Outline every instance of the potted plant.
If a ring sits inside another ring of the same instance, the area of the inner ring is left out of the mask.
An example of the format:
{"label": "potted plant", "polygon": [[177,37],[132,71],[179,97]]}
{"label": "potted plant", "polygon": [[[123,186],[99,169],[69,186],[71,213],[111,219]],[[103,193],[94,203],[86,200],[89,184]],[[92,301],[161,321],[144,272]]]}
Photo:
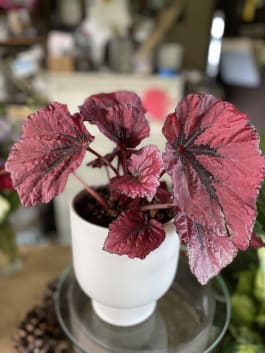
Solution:
{"label": "potted plant", "polygon": [[[188,95],[177,106],[175,111],[167,116],[162,131],[167,141],[165,151],[161,154],[156,145],[138,146],[149,134],[149,127],[141,100],[134,92],[120,91],[112,93],[102,93],[88,97],[80,107],[80,113],[70,114],[66,105],[55,102],[29,116],[24,122],[22,138],[14,145],[6,165],[23,206],[29,206],[50,201],[64,190],[69,174],[73,173],[83,185],[86,191],[76,196],[71,206],[72,240],[74,268],[77,279],[85,292],[91,297],[94,308],[100,317],[111,323],[119,325],[131,325],[142,321],[152,313],[157,299],[164,294],[172,282],[177,266],[179,247],[179,240],[186,245],[190,268],[201,284],[205,284],[223,268],[232,262],[239,250],[246,250],[250,244],[256,216],[256,199],[265,173],[265,161],[259,149],[259,138],[245,115],[239,112],[232,104],[219,100],[211,95],[195,94]],[[87,164],[94,168],[105,168],[109,177],[106,185],[96,189],[87,184],[75,173],[87,152],[94,158]],[[93,137],[87,129],[87,122],[95,124],[101,133],[114,142],[113,150],[103,156],[93,149]],[[164,175],[170,176],[170,185],[163,180]]]}

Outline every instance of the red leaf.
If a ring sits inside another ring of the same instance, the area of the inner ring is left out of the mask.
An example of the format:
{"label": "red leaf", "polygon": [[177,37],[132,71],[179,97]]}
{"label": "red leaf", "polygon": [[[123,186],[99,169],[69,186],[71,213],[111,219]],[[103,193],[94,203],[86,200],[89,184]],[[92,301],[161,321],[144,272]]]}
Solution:
{"label": "red leaf", "polygon": [[142,212],[137,209],[135,210],[131,210],[121,213],[119,217],[110,224],[108,237],[106,238],[103,249],[109,252],[121,255],[127,254],[131,259],[136,257],[142,259],[146,257],[149,253],[157,248],[165,240],[165,232],[162,224],[155,220],[151,220]]}
{"label": "red leaf", "polygon": [[[174,189],[174,196],[176,203],[187,216],[200,227],[204,245],[207,247],[212,233],[215,240],[217,235],[223,239],[218,239],[221,248],[226,244],[222,237],[229,237],[228,250],[231,250],[230,243],[231,240],[236,248],[244,249],[248,247],[256,216],[256,201],[259,188],[264,177],[265,167],[265,161],[260,152],[258,138],[254,129],[249,123],[246,116],[238,111],[232,104],[218,100],[212,96],[199,94],[194,94],[186,97],[177,107],[175,113],[168,116],[163,127],[163,132],[168,140],[166,151],[163,155],[166,170],[171,176]],[[220,256],[224,256],[224,261],[218,261],[219,271],[227,262],[227,254],[221,251]],[[193,242],[188,248],[192,251]],[[205,249],[201,255],[205,255]],[[201,270],[197,269],[197,274]]]}
{"label": "red leaf", "polygon": [[14,146],[9,156],[6,166],[7,170],[11,173],[13,184],[18,193],[22,203],[25,206],[35,205],[36,203],[47,202],[64,190],[67,180],[69,174],[75,170],[81,163],[88,145],[93,141],[93,137],[87,131],[85,127],[82,123],[82,117],[78,114],[71,116],[65,104],[53,103],[48,106],[29,116],[23,125],[23,134],[21,138]]}
{"label": "red leaf", "polygon": [[255,247],[253,248],[258,248],[265,247],[265,243],[262,239],[262,238],[258,236],[254,233],[253,233],[251,238],[250,241],[250,246]]}
{"label": "red leaf", "polygon": [[161,172],[163,168],[163,163],[157,146],[150,145],[141,149],[136,153],[132,154],[128,161],[128,169],[131,175],[127,175],[119,177],[115,177],[111,179],[111,188],[115,190],[116,189],[130,197],[134,198],[139,197],[147,197],[148,200],[151,201],[155,194],[159,185],[159,179]]}
{"label": "red leaf", "polygon": [[7,171],[5,171],[4,167],[0,167],[0,191],[4,189],[8,190],[12,190],[14,189],[12,183],[12,181],[10,175]]}
{"label": "red leaf", "polygon": [[100,118],[102,111],[106,111],[107,109],[117,105],[123,104],[129,106],[138,111],[145,113],[145,110],[142,104],[141,100],[139,96],[133,92],[127,91],[117,91],[112,93],[102,93],[93,95],[87,98],[83,104],[80,108],[84,114],[86,120],[96,124],[97,119]]}
{"label": "red leaf", "polygon": [[121,91],[117,91],[113,93],[113,94],[115,101],[119,103],[119,104],[123,104],[131,106],[134,110],[142,111],[144,114],[146,111],[142,104],[141,98],[134,92],[123,90]]}
{"label": "red leaf", "polygon": [[202,285],[206,284],[209,279],[219,274],[221,269],[231,263],[237,254],[238,250],[232,241],[228,237],[217,234],[211,228],[203,228],[202,226],[191,219],[183,212],[179,212],[175,218],[175,222],[178,234],[187,245],[189,264],[192,271]]}
{"label": "red leaf", "polygon": [[122,147],[127,148],[134,148],[145,138],[149,136],[150,129],[147,121],[145,117],[145,112],[140,99],[134,92],[120,91],[119,92],[104,94],[100,94],[94,95],[86,99],[84,103],[80,108],[81,113],[85,118],[85,120],[97,125],[100,131],[110,139]]}

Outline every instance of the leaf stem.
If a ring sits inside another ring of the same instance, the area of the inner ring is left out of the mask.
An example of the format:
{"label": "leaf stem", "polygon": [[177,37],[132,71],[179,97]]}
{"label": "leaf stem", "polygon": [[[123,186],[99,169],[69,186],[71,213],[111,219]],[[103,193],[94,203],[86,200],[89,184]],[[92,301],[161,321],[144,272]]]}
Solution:
{"label": "leaf stem", "polygon": [[110,167],[117,177],[118,175],[119,177],[119,173],[118,171],[105,157],[101,155],[93,149],[91,147],[87,147],[87,151],[90,152],[100,159],[106,163],[106,165]]}
{"label": "leaf stem", "polygon": [[166,203],[162,204],[155,204],[145,205],[141,207],[141,210],[144,211],[159,209],[163,209],[172,208],[176,206],[176,204],[172,203]]}
{"label": "leaf stem", "polygon": [[159,179],[163,177],[162,176],[165,174],[165,170],[163,169],[159,177]]}
{"label": "leaf stem", "polygon": [[121,163],[124,175],[128,174],[127,165],[127,158],[126,154],[127,154],[126,150],[124,149],[125,148],[121,149]]}
{"label": "leaf stem", "polygon": [[73,173],[73,174],[80,183],[84,186],[88,193],[98,201],[104,208],[108,209],[108,206],[105,200],[91,187],[87,184],[86,184],[84,180],[74,172]]}

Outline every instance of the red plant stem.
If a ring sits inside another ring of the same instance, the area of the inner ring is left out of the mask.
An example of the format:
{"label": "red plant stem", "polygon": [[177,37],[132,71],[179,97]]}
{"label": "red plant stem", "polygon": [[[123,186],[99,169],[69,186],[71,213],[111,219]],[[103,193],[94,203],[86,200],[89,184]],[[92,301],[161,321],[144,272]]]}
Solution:
{"label": "red plant stem", "polygon": [[160,173],[159,179],[165,174],[165,170],[162,170],[161,175]]}
{"label": "red plant stem", "polygon": [[176,204],[172,203],[167,203],[163,204],[154,204],[146,205],[141,207],[141,210],[144,211],[159,209],[163,209],[172,208],[176,206]]}
{"label": "red plant stem", "polygon": [[112,179],[111,178],[109,168],[108,170],[107,166],[105,166],[105,170],[107,175],[108,180]]}
{"label": "red plant stem", "polygon": [[117,176],[119,176],[119,172],[118,171],[106,158],[102,156],[97,152],[90,147],[87,147],[87,151],[90,152],[103,161],[108,165],[106,166],[109,166],[115,174]]}
{"label": "red plant stem", "polygon": [[121,162],[123,170],[124,175],[128,174],[127,165],[126,150],[122,149],[121,150]]}
{"label": "red plant stem", "polygon": [[87,184],[86,184],[84,180],[74,172],[73,173],[73,174],[80,183],[84,186],[88,193],[98,201],[103,207],[107,209],[108,207],[108,206],[105,200],[92,188]]}
{"label": "red plant stem", "polygon": [[118,158],[117,168],[120,172],[122,170],[121,159],[122,158]]}

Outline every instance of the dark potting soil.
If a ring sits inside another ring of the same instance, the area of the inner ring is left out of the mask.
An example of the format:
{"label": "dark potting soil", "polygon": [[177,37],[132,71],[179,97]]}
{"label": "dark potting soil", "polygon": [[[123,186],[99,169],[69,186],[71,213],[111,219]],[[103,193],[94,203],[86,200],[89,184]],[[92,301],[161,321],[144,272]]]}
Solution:
{"label": "dark potting soil", "polygon": [[[78,195],[75,201],[75,208],[78,214],[84,219],[99,226],[108,227],[113,220],[118,217],[123,210],[120,205],[121,203],[119,198],[115,200],[110,198],[110,194],[108,188],[103,186],[97,188],[97,192],[103,197],[109,206],[107,210],[101,205],[89,194],[85,191]],[[169,209],[155,211],[156,214],[151,216],[163,224],[173,218],[173,210]],[[152,213],[148,211],[150,218]]]}

